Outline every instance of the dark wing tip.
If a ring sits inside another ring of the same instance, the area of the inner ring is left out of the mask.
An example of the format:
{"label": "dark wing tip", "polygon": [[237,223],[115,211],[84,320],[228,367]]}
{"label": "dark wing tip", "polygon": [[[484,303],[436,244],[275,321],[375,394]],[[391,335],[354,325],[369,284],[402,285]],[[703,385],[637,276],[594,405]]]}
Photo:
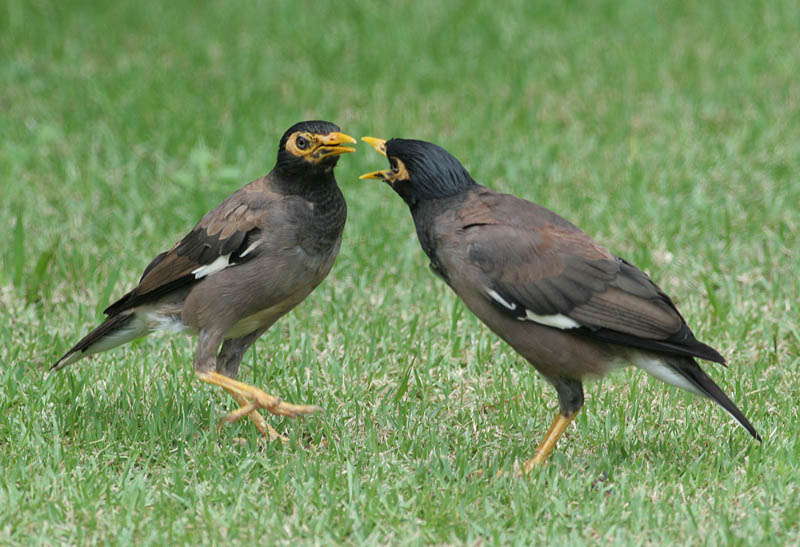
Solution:
{"label": "dark wing tip", "polygon": [[[687,354],[702,359],[714,362],[727,367],[725,358],[714,348],[696,339],[693,333],[681,316],[681,326],[678,331],[663,341],[665,343],[677,347],[684,348]],[[672,302],[668,300],[668,304],[672,305]]]}
{"label": "dark wing tip", "polygon": [[695,343],[687,347],[692,351],[694,356],[706,360],[720,364],[725,367],[727,367],[725,358],[716,350],[710,346],[698,341]]}

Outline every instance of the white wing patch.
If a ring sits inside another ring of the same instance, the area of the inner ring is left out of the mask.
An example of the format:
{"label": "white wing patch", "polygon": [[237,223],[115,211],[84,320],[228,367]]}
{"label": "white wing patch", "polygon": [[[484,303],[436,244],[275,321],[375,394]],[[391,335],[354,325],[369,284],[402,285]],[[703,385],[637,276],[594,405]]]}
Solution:
{"label": "white wing patch", "polygon": [[239,255],[242,259],[244,257],[254,250],[261,243],[259,239],[247,247],[247,249]]}
{"label": "white wing patch", "polygon": [[[558,328],[564,330],[566,329],[579,328],[580,324],[568,317],[562,314],[546,315],[539,315],[525,308],[525,315],[517,318],[522,321],[527,320],[548,326]],[[510,311],[514,311],[518,309],[518,304],[513,302],[509,302],[494,290],[490,289],[486,292],[493,300]]]}
{"label": "white wing patch", "polygon": [[494,300],[509,310],[513,311],[517,309],[517,304],[515,303],[509,302],[506,300],[494,290],[488,290],[488,295]]}
{"label": "white wing patch", "polygon": [[231,253],[219,257],[211,263],[200,267],[192,271],[196,279],[198,279],[212,275],[226,268],[230,265],[229,258],[230,260]]}
{"label": "white wing patch", "polygon": [[546,315],[538,315],[531,311],[526,309],[526,316],[519,320],[528,320],[545,325],[561,329],[563,330],[568,329],[579,328],[580,324],[568,317],[562,314]]}

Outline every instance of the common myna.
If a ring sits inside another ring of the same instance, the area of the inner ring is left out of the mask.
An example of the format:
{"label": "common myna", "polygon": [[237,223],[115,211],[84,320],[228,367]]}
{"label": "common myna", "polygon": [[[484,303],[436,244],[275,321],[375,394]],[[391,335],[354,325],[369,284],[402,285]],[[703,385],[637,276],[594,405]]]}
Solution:
{"label": "common myna", "polygon": [[156,256],[145,269],[138,286],[105,309],[107,319],[74,346],[51,367],[57,370],[89,355],[102,352],[158,330],[170,332],[190,331],[199,337],[193,368],[199,380],[223,387],[241,406],[223,419],[231,423],[248,413],[261,433],[274,438],[278,435],[257,411],[262,407],[274,414],[292,417],[317,411],[320,407],[291,405],[255,387],[235,380],[240,363],[248,347],[281,317],[302,301],[328,275],[338,251],[346,218],[346,203],[333,175],[340,154],[356,151],[344,143],[357,143],[334,124],[323,121],[305,121],[290,127],[280,140],[276,164],[270,173],[242,187],[205,215],[187,235],[167,251]]}
{"label": "common myna", "polygon": [[757,440],[761,438],[743,414],[695,362],[695,357],[724,364],[724,358],[714,349],[696,339],[670,298],[639,269],[607,251],[574,225],[549,210],[511,195],[498,193],[476,183],[461,163],[444,149],[429,142],[401,139],[383,140],[366,136],[364,140],[389,159],[390,169],[360,176],[386,181],[410,208],[418,237],[433,269],[486,325],[524,357],[557,389],[560,411],[533,458],[525,464],[525,472],[546,461],[561,434],[583,405],[582,379],[589,376],[600,376],[615,368],[633,364],[665,382],[710,399],[722,406]]}

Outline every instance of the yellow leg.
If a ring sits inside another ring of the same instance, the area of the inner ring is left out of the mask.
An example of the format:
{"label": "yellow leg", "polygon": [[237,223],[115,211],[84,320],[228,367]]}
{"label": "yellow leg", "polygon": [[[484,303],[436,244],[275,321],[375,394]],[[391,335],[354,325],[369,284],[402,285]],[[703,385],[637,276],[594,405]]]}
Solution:
{"label": "yellow leg", "polygon": [[261,430],[258,423],[264,420],[259,414],[259,418],[253,418],[252,414],[257,412],[259,408],[264,408],[272,414],[290,417],[296,417],[304,415],[310,415],[322,410],[318,405],[296,405],[282,401],[279,397],[269,395],[260,389],[212,371],[213,372],[198,372],[197,376],[202,381],[222,387],[236,399],[242,407],[225,417],[222,421],[233,422],[249,414],[259,430],[272,436],[267,427]]}
{"label": "yellow leg", "polygon": [[[254,406],[247,398],[228,388],[224,388],[237,402],[240,406],[240,409],[229,414],[220,421],[219,425],[220,429],[225,423],[231,423],[242,417],[236,415],[244,409],[248,409],[242,415],[247,414],[253,422],[255,426],[263,436],[268,438],[270,442],[279,439],[283,443],[288,442],[288,438],[277,432],[263,417]],[[249,408],[253,406],[252,410]]]}
{"label": "yellow leg", "polygon": [[564,432],[569,424],[577,414],[576,412],[570,416],[564,416],[559,413],[554,420],[550,428],[542,441],[536,450],[534,458],[524,463],[524,472],[529,473],[537,466],[544,465],[554,448],[559,438]]}

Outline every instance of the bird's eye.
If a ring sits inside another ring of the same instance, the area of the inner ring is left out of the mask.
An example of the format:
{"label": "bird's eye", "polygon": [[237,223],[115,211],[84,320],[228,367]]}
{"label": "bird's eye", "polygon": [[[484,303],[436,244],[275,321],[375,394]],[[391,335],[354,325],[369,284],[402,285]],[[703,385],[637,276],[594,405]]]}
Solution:
{"label": "bird's eye", "polygon": [[301,135],[296,137],[295,143],[298,149],[303,150],[307,149],[309,145],[309,140],[303,136]]}
{"label": "bird's eye", "polygon": [[397,161],[393,157],[390,161],[390,163],[391,169],[393,173],[398,173],[399,171],[399,167]]}

